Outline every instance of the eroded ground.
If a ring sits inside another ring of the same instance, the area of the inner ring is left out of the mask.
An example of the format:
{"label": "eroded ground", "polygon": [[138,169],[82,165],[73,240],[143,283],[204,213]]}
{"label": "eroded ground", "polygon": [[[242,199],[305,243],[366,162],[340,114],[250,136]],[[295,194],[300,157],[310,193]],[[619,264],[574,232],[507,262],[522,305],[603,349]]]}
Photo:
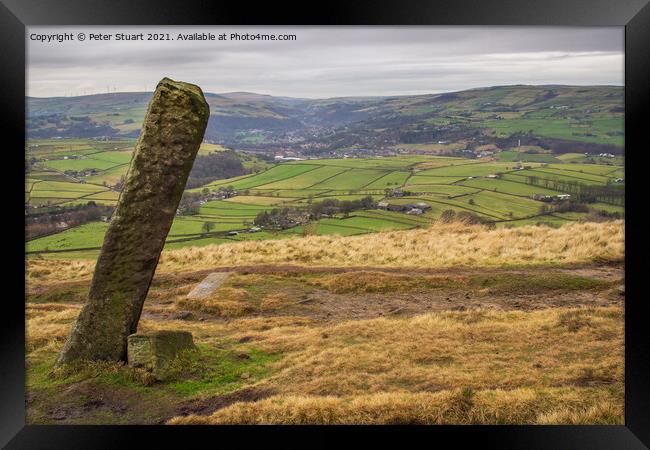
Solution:
{"label": "eroded ground", "polygon": [[440,269],[307,268],[284,266],[248,266],[217,269],[234,272],[211,297],[194,301],[185,297],[211,270],[156,275],[145,305],[139,329],[184,329],[192,332],[199,349],[180,358],[174,379],[152,384],[140,372],[114,364],[87,365],[64,371],[52,371],[52,365],[85,298],[90,281],[29,283],[28,292],[28,387],[27,406],[29,423],[164,423],[175,417],[173,423],[544,423],[621,423],[623,399],[623,342],[624,270],[621,264],[589,264],[571,267]]}

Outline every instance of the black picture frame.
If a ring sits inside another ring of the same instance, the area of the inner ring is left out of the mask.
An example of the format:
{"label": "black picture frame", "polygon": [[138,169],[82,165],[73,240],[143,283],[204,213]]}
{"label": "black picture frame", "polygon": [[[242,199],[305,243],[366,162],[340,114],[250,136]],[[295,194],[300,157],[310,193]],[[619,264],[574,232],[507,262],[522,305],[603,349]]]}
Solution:
{"label": "black picture frame", "polygon": [[[626,155],[626,206],[625,426],[441,426],[419,427],[233,427],[45,426],[25,425],[25,334],[24,299],[24,242],[17,237],[24,233],[23,206],[18,193],[4,197],[5,221],[12,226],[4,235],[5,262],[2,317],[1,364],[0,444],[9,448],[131,448],[135,434],[153,446],[154,440],[188,446],[203,438],[214,446],[225,444],[224,438],[237,433],[238,444],[262,437],[267,444],[277,440],[288,446],[340,443],[340,434],[359,434],[362,439],[405,444],[414,438],[433,445],[446,441],[458,446],[464,444],[503,448],[552,449],[641,449],[650,446],[650,340],[646,326],[648,307],[643,292],[643,259],[647,245],[643,224],[644,188],[642,182],[647,141],[642,112],[648,109],[650,72],[650,6],[646,0],[548,0],[468,0],[416,2],[333,1],[284,7],[276,2],[259,3],[158,0],[154,1],[122,0],[60,0],[56,2],[41,0],[2,0],[0,7],[0,53],[3,57],[0,91],[4,152],[11,161],[5,162],[5,173],[18,178],[11,181],[11,193],[25,174],[19,170],[25,136],[25,25],[208,25],[231,24],[245,25],[531,25],[588,26],[625,26],[625,117]],[[285,432],[298,434],[287,439]]]}

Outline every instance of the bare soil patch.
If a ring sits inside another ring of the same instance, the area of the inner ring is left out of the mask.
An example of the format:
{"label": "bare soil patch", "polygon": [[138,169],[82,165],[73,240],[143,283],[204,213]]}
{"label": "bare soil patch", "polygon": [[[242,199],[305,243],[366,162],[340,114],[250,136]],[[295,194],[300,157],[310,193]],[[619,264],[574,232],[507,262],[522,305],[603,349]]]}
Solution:
{"label": "bare soil patch", "polygon": [[[623,284],[624,268],[619,264],[609,265],[585,265],[572,268],[450,268],[421,270],[385,268],[355,270],[350,268],[310,268],[294,266],[249,266],[229,269],[236,273],[221,289],[248,289],[249,294],[241,307],[246,309],[246,317],[301,316],[320,322],[337,322],[381,317],[411,316],[428,312],[455,311],[482,309],[504,311],[514,310],[527,311],[559,307],[582,307],[623,306],[624,297],[616,286]],[[144,308],[144,317],[162,320],[228,320],[227,316],[200,309],[192,310],[190,314],[179,314],[188,308],[169,300],[176,295],[181,297],[207,274],[210,270],[173,275],[165,274],[153,286]]]}
{"label": "bare soil patch", "polygon": [[252,402],[264,399],[276,394],[276,390],[270,387],[264,386],[251,386],[227,394],[186,401],[180,404],[169,417],[180,416],[186,416],[191,414],[208,415],[218,410],[238,402]]}
{"label": "bare soil patch", "polygon": [[114,423],[129,423],[132,417],[145,418],[151,424],[162,421],[168,413],[169,405],[158,403],[149,396],[140,394],[130,389],[114,385],[106,385],[95,383],[92,379],[75,383],[63,388],[63,395],[57,395],[53,396],[43,391],[32,391],[26,402],[28,411],[40,411],[40,419],[55,424],[59,423],[72,424],[102,424],[109,416]]}

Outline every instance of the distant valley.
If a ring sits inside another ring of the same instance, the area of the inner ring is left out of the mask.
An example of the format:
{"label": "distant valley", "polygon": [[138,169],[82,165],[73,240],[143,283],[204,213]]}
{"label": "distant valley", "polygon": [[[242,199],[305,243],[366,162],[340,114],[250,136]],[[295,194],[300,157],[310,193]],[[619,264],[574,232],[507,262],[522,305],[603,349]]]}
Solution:
{"label": "distant valley", "polygon": [[[568,153],[623,153],[624,135],[623,87],[614,86],[531,86],[517,85],[475,89],[451,93],[387,97],[351,97],[314,100],[247,93],[205,94],[211,109],[211,117],[205,137],[206,142],[229,146],[237,149],[265,153],[287,152],[301,156],[338,157],[344,154],[359,156],[389,155],[399,151],[434,153],[450,156],[465,156],[494,148],[505,150],[514,147],[530,147],[531,152]],[[27,131],[29,139],[74,138],[106,138],[113,139],[137,137],[151,92],[101,94],[75,97],[27,98],[28,114]]]}
{"label": "distant valley", "polygon": [[[624,167],[623,91],[622,87],[508,86],[441,94],[395,97],[363,97],[316,100],[269,96],[249,93],[207,94],[212,116],[168,239],[168,248],[208,245],[235,241],[290,238],[297,235],[350,235],[426,227],[437,221],[461,220],[501,227],[541,224],[559,226],[573,222],[613,220],[624,217],[625,172]],[[124,182],[150,93],[117,93],[76,97],[28,99],[29,117],[27,126],[25,206],[30,253],[95,256]]]}

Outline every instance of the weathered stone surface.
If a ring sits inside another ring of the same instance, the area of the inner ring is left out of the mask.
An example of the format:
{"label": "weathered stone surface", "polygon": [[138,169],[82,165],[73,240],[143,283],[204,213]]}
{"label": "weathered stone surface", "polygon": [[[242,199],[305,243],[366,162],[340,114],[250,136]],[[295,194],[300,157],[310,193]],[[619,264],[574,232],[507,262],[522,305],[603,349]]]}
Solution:
{"label": "weathered stone surface", "polygon": [[190,171],[204,134],[209,115],[209,108],[200,87],[164,78],[158,85],[149,105],[121,195],[107,231],[96,266],[87,302],[82,309],[69,338],[56,364],[82,359],[95,360],[125,360],[128,336],[135,333],[145,299],[166,238],[170,228]]}
{"label": "weathered stone surface", "polygon": [[133,334],[128,337],[128,363],[131,367],[138,368],[142,368],[152,372],[155,377],[160,380],[165,379],[170,364],[177,356],[180,351],[194,348],[193,338],[190,332],[164,330],[154,332]]}
{"label": "weathered stone surface", "polygon": [[231,274],[231,272],[215,272],[210,274],[203,280],[188,294],[188,298],[194,298],[198,299],[207,297],[213,293],[217,289],[222,285]]}

